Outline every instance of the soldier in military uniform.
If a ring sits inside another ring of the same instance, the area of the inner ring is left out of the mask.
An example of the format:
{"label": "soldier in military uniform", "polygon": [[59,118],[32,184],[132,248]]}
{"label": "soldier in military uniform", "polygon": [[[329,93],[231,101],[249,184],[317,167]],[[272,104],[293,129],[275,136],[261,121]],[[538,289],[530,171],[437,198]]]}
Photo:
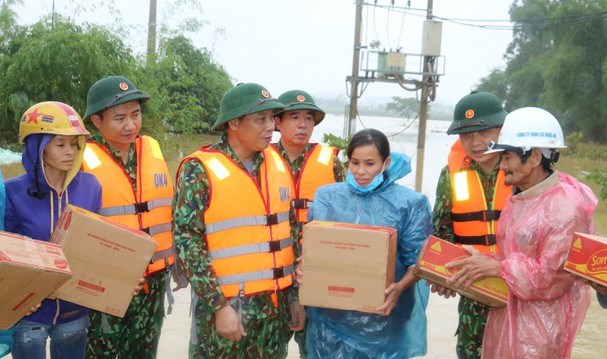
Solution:
{"label": "soldier in military uniform", "polygon": [[180,165],[173,204],[175,240],[180,262],[193,290],[192,314],[192,327],[189,354],[191,358],[285,358],[291,330],[302,330],[305,319],[305,312],[298,299],[292,280],[297,236],[297,221],[291,205],[294,190],[288,166],[276,151],[269,146],[275,126],[274,115],[285,107],[270,95],[264,87],[253,83],[236,85],[223,96],[220,106],[220,115],[212,129],[224,132],[220,142],[195,152],[184,159]]}
{"label": "soldier in military uniform", "polygon": [[[496,142],[506,114],[498,98],[493,94],[486,92],[473,92],[463,98],[456,104],[453,121],[448,130],[447,134],[458,134],[459,138],[453,146],[449,155],[448,164],[442,169],[437,186],[433,217],[434,232],[436,236],[454,243],[472,245],[484,252],[497,251],[495,236],[499,214],[506,198],[510,193],[510,188],[504,184],[503,171],[499,170],[500,154],[485,154],[491,141]],[[459,317],[456,351],[458,358],[480,358],[483,333],[488,313],[490,308],[467,297],[461,297],[458,307]],[[447,297],[456,294],[434,285],[432,289]]]}
{"label": "soldier in military uniform", "polygon": [[[310,94],[301,90],[291,90],[282,94],[277,99],[287,107],[276,116],[276,128],[281,134],[281,138],[274,146],[289,165],[292,173],[295,186],[295,195],[294,206],[298,220],[298,227],[300,235],[303,224],[307,223],[307,213],[317,188],[323,185],[343,181],[345,172],[343,164],[337,155],[337,149],[328,146],[309,142],[315,126],[325,118],[325,112],[316,105],[314,100]],[[295,340],[298,344],[301,358],[306,359],[306,331],[302,330],[294,333]]]}

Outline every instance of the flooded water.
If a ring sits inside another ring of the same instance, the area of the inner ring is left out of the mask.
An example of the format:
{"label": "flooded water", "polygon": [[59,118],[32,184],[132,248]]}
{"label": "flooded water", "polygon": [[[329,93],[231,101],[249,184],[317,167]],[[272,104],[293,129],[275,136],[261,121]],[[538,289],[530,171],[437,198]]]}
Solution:
{"label": "flooded water", "polygon": [[[428,352],[425,358],[442,359],[456,358],[454,333],[457,325],[457,298],[445,299],[436,295],[431,295],[427,311],[428,321]],[[165,319],[158,349],[158,358],[187,358],[190,327],[189,307],[190,299],[189,289],[175,292],[175,303],[172,314]],[[445,134],[449,122],[429,121],[426,142],[422,191],[433,205],[435,197],[435,189],[440,171],[445,164],[450,147],[457,137]],[[391,143],[392,150],[402,152],[412,157],[412,166],[413,172],[399,182],[403,185],[414,189],[415,181],[417,128],[415,124],[403,131],[410,123],[402,119],[375,117],[367,117],[357,124],[357,129],[368,128],[375,128],[382,131],[388,135]],[[593,299],[580,333],[575,343],[572,358],[578,359],[607,358],[607,345],[604,341],[604,334],[607,330],[607,310],[600,309],[593,292]],[[326,119],[316,127],[313,138],[317,142],[321,142],[323,133],[330,133],[341,136],[343,127],[343,118],[339,116],[327,115]],[[10,178],[23,172],[20,163],[1,167],[5,178]],[[288,358],[293,359],[298,357],[297,345],[292,341]]]}

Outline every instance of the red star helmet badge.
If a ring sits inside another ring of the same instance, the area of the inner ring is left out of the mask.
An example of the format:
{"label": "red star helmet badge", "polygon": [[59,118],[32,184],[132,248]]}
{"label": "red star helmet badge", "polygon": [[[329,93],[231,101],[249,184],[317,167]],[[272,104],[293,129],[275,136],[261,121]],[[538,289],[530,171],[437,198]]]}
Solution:
{"label": "red star helmet badge", "polygon": [[267,90],[263,90],[262,89],[261,94],[264,98],[269,98],[270,96],[270,95]]}
{"label": "red star helmet badge", "polygon": [[296,99],[297,99],[298,102],[303,102],[305,101],[305,97],[302,95],[298,95]]}
{"label": "red star helmet badge", "polygon": [[28,114],[27,115],[27,120],[26,124],[29,123],[34,122],[32,123],[37,124],[37,118],[42,114],[38,113],[38,109],[37,107],[34,111]]}
{"label": "red star helmet badge", "polygon": [[119,84],[119,88],[124,91],[128,90],[129,86],[124,82],[120,82]]}
{"label": "red star helmet badge", "polygon": [[468,109],[467,111],[466,109],[465,115],[466,119],[472,119],[475,115],[475,114],[474,110],[470,109]]}

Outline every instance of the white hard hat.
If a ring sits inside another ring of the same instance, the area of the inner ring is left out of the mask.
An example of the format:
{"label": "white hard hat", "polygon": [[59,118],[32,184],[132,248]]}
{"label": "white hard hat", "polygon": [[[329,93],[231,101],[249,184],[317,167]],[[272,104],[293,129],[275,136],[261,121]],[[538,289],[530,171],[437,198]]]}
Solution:
{"label": "white hard hat", "polygon": [[505,150],[524,153],[533,148],[539,148],[547,158],[552,149],[565,148],[563,132],[560,125],[555,117],[547,111],[536,107],[526,107],[515,110],[509,113],[506,117],[498,139],[498,143],[492,143],[489,147],[488,153],[500,152]]}

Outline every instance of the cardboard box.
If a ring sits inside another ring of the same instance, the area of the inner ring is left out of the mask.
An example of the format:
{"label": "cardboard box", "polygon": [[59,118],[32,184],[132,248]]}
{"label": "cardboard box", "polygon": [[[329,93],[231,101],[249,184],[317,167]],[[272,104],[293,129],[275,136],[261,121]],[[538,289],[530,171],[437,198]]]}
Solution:
{"label": "cardboard box", "polygon": [[589,234],[574,232],[573,239],[568,255],[563,268],[574,275],[597,283],[603,286],[607,286],[607,238]]}
{"label": "cardboard box", "polygon": [[114,222],[102,216],[69,204],[63,212],[52,236],[51,242],[60,244],[72,269],[74,276],[54,293],[55,297],[116,316],[123,317],[131,301],[134,288],[143,276],[157,245],[153,239],[145,233]]}
{"label": "cardboard box", "polygon": [[28,311],[32,307],[40,303],[69,279],[72,275],[69,265],[60,246],[46,242],[36,240],[15,234],[0,231],[0,329],[6,329],[17,323]]}
{"label": "cardboard box", "polygon": [[382,305],[385,299],[385,288],[394,282],[395,260],[397,241],[397,232],[394,228],[321,221],[313,221],[303,226],[303,244],[304,278],[299,291],[300,301],[303,305],[348,310],[355,310],[374,313],[376,308]]}
{"label": "cardboard box", "polygon": [[429,236],[421,249],[419,259],[414,269],[414,274],[429,281],[458,292],[461,295],[485,304],[492,307],[502,307],[506,305],[509,291],[505,281],[498,277],[491,277],[475,282],[469,287],[455,287],[446,282],[457,270],[445,268],[445,264],[453,260],[465,258],[470,256],[463,248],[434,236]]}

